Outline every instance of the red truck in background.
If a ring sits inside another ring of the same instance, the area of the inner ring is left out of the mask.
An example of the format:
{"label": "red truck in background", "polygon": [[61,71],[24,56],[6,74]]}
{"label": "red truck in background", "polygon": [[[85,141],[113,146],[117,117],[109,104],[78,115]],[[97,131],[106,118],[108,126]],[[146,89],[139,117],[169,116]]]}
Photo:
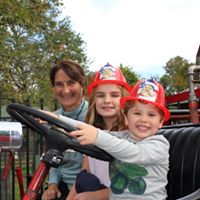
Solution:
{"label": "red truck in background", "polygon": [[167,106],[170,110],[171,115],[170,120],[166,123],[169,124],[173,124],[188,123],[188,122],[197,124],[198,122],[199,124],[199,111],[198,106],[199,108],[200,90],[200,80],[196,80],[195,81],[194,76],[196,73],[200,73],[200,65],[194,65],[189,67],[188,71],[189,81],[189,89],[186,90],[180,93],[172,95],[166,97],[166,104]]}

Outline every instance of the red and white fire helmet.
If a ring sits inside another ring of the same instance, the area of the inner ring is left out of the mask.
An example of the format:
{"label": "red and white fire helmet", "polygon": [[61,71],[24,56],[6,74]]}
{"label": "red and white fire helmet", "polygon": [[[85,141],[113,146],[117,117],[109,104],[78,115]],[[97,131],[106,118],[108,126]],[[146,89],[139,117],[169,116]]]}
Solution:
{"label": "red and white fire helmet", "polygon": [[120,100],[121,109],[122,108],[123,108],[126,101],[135,100],[141,100],[143,101],[154,105],[163,111],[164,115],[164,121],[166,121],[169,119],[170,115],[170,113],[168,109],[166,108],[165,103],[165,93],[164,89],[159,83],[152,79],[147,80],[143,79],[134,85],[133,89],[131,91],[130,95],[126,97],[122,97]]}
{"label": "red and white fire helmet", "polygon": [[129,92],[130,92],[132,88],[131,87],[127,82],[120,68],[116,67],[113,66],[108,63],[99,70],[96,74],[94,81],[89,85],[88,90],[88,94],[92,94],[91,93],[93,89],[93,88],[100,84],[107,84],[105,83],[117,84],[123,86]]}

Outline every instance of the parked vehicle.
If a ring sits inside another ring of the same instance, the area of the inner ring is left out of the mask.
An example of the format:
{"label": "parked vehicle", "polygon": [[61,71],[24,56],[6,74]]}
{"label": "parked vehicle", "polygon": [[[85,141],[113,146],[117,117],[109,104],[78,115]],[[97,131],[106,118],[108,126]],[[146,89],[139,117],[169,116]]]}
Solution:
{"label": "parked vehicle", "polygon": [[0,150],[17,150],[21,147],[22,143],[22,124],[18,122],[0,122]]}

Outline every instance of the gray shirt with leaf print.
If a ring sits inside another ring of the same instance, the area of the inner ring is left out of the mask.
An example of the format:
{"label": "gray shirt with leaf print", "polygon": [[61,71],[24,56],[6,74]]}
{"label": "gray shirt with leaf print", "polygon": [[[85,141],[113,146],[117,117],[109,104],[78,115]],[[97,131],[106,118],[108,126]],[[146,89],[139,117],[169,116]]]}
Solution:
{"label": "gray shirt with leaf print", "polygon": [[110,163],[109,168],[109,172],[111,183],[110,187],[112,192],[111,191],[110,200],[133,200],[154,200],[156,199],[161,200],[166,199],[167,195],[166,191],[167,177],[169,161],[169,142],[165,137],[161,135],[157,135],[151,136],[141,141],[137,141],[132,138],[129,131],[107,133],[99,129],[95,145],[98,147],[103,149],[116,158],[115,160]]}

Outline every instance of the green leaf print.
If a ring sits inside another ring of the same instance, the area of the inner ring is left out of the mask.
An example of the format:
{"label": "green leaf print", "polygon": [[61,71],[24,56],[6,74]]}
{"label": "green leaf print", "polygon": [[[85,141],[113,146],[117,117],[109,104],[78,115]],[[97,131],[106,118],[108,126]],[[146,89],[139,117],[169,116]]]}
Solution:
{"label": "green leaf print", "polygon": [[110,179],[111,178],[117,174],[119,172],[123,173],[124,174],[129,178],[127,179],[132,179],[136,177],[146,176],[148,173],[146,169],[145,168],[135,164],[122,162],[118,160],[115,160],[111,162],[109,166],[110,175]]}
{"label": "green leaf print", "polygon": [[135,179],[129,181],[128,185],[128,189],[130,193],[136,194],[140,195],[138,194],[143,194],[146,188],[146,184],[143,178],[141,177],[138,177],[134,178]]}
{"label": "green leaf print", "polygon": [[125,188],[127,188],[128,182],[128,178],[123,174],[119,172],[119,173],[114,176],[111,180],[111,185],[110,187],[113,193],[118,194],[119,194],[123,193]]}
{"label": "green leaf print", "polygon": [[109,166],[109,172],[111,183],[111,188],[112,192],[116,194],[120,194],[124,192],[124,190],[128,188],[128,189],[130,193],[139,194],[143,194],[146,188],[146,183],[144,179],[143,180],[143,176],[145,176],[149,173],[148,172],[145,168],[135,164],[122,162],[118,160],[115,160],[111,162]]}

